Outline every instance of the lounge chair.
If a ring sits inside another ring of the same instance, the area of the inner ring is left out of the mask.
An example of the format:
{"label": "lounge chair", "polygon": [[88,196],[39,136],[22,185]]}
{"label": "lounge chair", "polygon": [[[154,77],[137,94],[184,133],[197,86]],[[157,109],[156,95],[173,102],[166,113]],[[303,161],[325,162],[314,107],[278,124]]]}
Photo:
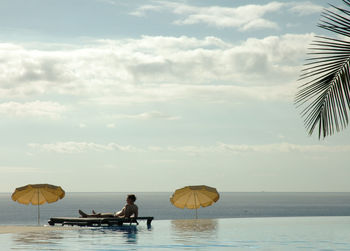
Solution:
{"label": "lounge chair", "polygon": [[125,223],[129,223],[130,225],[135,222],[138,226],[138,220],[146,220],[147,222],[147,226],[151,226],[151,223],[154,218],[155,217],[148,217],[126,218],[111,217],[107,218],[89,218],[69,217],[53,217],[55,218],[50,218],[49,222],[48,220],[49,225],[53,226],[56,224],[67,225],[88,226],[121,226]]}

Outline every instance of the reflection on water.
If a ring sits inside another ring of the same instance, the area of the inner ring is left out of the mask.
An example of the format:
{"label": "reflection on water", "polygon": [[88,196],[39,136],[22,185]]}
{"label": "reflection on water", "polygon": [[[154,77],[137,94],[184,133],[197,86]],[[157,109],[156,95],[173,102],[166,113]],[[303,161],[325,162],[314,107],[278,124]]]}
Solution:
{"label": "reflection on water", "polygon": [[[120,248],[124,245],[137,244],[138,230],[137,226],[120,226],[116,227],[96,227],[92,228],[88,227],[77,228],[76,230],[49,231],[43,231],[19,233],[12,235],[12,241],[15,246],[11,249],[24,250],[67,250],[61,248],[67,243],[79,243],[78,247],[89,242],[92,250],[98,250],[99,247],[106,246],[109,247],[104,250],[115,250],[113,249],[109,249],[110,246],[114,247],[117,242]],[[77,251],[81,249],[73,249]]]}
{"label": "reflection on water", "polygon": [[215,219],[196,219],[191,220],[171,220],[171,230],[175,241],[182,242],[192,242],[196,239],[206,239],[209,241],[216,238],[217,236],[218,221]]}
{"label": "reflection on water", "polygon": [[100,233],[107,234],[110,236],[114,236],[113,235],[120,237],[120,236],[124,238],[126,243],[132,244],[136,244],[137,242],[137,234],[138,230],[136,226],[132,225],[128,226],[121,226],[109,227],[95,228],[92,230],[97,231]]}
{"label": "reflection on water", "polygon": [[38,248],[36,249],[43,250],[56,250],[55,246],[59,244],[64,237],[62,231],[40,231],[36,232],[29,232],[14,234],[13,237],[13,242],[16,243],[16,247],[13,249],[17,249],[22,250],[26,248],[34,246]]}

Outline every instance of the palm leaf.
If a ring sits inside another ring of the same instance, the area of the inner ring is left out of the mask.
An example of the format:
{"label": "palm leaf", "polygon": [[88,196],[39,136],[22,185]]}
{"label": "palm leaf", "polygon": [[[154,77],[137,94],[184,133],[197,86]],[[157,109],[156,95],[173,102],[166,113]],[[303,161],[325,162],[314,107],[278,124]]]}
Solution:
{"label": "palm leaf", "polygon": [[[323,11],[321,20],[318,26],[331,32],[337,34],[339,38],[333,38],[321,36],[316,36],[315,40],[311,45],[309,56],[299,79],[304,82],[301,86],[295,97],[295,101],[298,106],[304,107],[301,114],[304,118],[305,125],[311,135],[318,126],[318,134],[319,138],[334,134],[335,131],[339,132],[347,126],[349,121],[348,113],[350,106],[350,11],[348,10],[331,5],[332,9]],[[350,6],[350,0],[342,0],[348,8]]]}

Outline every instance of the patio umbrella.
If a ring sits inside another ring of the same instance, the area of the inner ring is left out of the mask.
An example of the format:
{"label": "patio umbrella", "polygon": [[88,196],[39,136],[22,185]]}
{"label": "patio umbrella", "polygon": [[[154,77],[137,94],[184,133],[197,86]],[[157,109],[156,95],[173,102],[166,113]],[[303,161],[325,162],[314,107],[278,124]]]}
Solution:
{"label": "patio umbrella", "polygon": [[51,203],[55,202],[60,199],[61,199],[65,196],[65,192],[60,186],[56,186],[48,184],[30,184],[25,186],[17,188],[15,190],[11,197],[13,201],[16,201],[22,204],[26,204],[26,205],[30,204],[38,206],[38,224],[40,224],[40,208],[39,206],[45,203]]}
{"label": "patio umbrella", "polygon": [[219,194],[215,188],[203,185],[198,186],[187,186],[182,188],[175,191],[169,201],[175,206],[182,209],[186,208],[191,209],[196,209],[196,219],[197,217],[197,209],[200,207],[206,207],[211,205],[219,200]]}

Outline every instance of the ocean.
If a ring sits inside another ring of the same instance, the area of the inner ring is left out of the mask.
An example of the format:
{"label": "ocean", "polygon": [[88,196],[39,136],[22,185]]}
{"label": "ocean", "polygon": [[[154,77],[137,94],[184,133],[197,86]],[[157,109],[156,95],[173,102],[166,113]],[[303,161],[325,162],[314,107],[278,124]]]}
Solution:
{"label": "ocean", "polygon": [[[220,200],[212,206],[198,209],[198,217],[202,219],[235,218],[283,217],[312,216],[350,216],[350,193],[281,193],[261,192],[255,193],[225,192],[220,194]],[[40,205],[40,224],[47,224],[47,220],[51,217],[59,217],[63,216],[72,217],[78,216],[78,208],[91,213],[92,208],[98,212],[113,212],[118,211],[124,206],[127,193],[67,193],[65,198],[55,203]],[[172,193],[168,192],[146,193],[136,193],[137,199],[136,203],[139,208],[139,216],[152,216],[157,220],[192,219],[195,217],[195,210],[178,209],[170,203],[169,199]],[[0,193],[0,225],[33,225],[37,224],[37,206],[29,205],[24,205],[11,201],[11,193]]]}
{"label": "ocean", "polygon": [[350,236],[349,231],[350,217],[278,217],[266,218],[241,218],[219,219],[183,220],[164,220],[154,221],[150,230],[141,222],[139,226],[109,227],[77,227],[73,230],[69,230],[26,232],[10,234],[0,234],[0,244],[1,250],[16,250],[35,251],[40,250],[101,251],[141,250],[150,251],[154,250],[159,251],[195,250],[199,251],[235,250],[239,251],[246,250],[280,251],[311,250],[329,251],[334,250],[350,250]]}
{"label": "ocean", "polygon": [[[80,250],[103,251],[132,250],[243,250],[316,250],[350,250],[350,216],[350,193],[222,193],[219,201],[210,207],[198,209],[198,215],[200,219],[194,221],[195,211],[175,208],[169,201],[171,193],[136,193],[140,216],[151,216],[156,217],[149,229],[144,221],[137,225],[125,225],[121,227],[77,227],[71,228],[61,227],[54,229],[47,225],[47,221],[50,217],[69,216],[78,216],[78,209],[89,211],[93,209],[100,212],[113,212],[122,208],[125,202],[126,193],[67,193],[64,199],[52,204],[46,204],[40,207],[42,227],[29,231],[0,234],[0,244],[1,250]],[[6,225],[37,225],[37,207],[30,205],[22,205],[12,201],[9,193],[0,193],[0,228],[6,228]]]}

